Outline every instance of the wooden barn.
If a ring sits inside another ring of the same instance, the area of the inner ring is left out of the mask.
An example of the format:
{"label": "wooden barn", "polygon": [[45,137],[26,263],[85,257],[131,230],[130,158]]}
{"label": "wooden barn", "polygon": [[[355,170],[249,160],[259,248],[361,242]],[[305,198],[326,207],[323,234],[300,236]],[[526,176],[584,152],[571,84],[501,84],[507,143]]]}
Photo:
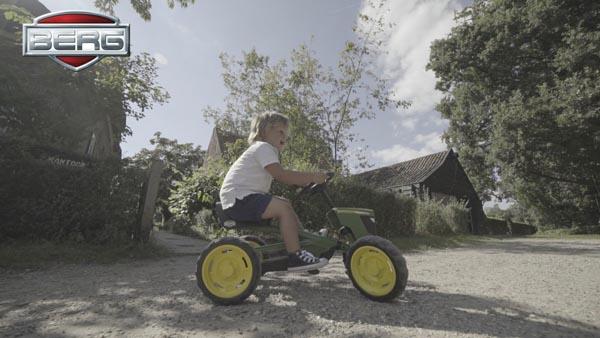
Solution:
{"label": "wooden barn", "polygon": [[471,211],[471,233],[479,233],[485,219],[482,203],[459,161],[458,155],[452,150],[436,153],[358,174],[357,176],[367,184],[378,189],[418,198],[422,200],[429,199],[447,201],[455,199],[464,203]]}

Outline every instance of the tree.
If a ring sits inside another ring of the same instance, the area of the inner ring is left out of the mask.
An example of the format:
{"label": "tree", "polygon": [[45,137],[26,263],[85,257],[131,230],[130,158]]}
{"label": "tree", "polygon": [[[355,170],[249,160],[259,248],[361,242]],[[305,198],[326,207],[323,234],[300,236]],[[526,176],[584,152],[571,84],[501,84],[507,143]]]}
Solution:
{"label": "tree", "polygon": [[161,160],[165,165],[161,178],[157,200],[157,206],[163,218],[163,223],[171,218],[172,214],[169,210],[169,198],[178,181],[182,181],[202,165],[205,152],[201,150],[200,146],[194,147],[192,143],[185,143],[181,144],[175,139],[172,140],[161,136],[161,132],[156,132],[150,142],[154,149],[143,148],[132,157],[132,163],[137,167],[144,169],[149,169],[154,160]]}
{"label": "tree", "polygon": [[461,153],[461,161],[477,189],[485,199],[499,189],[503,192],[499,197],[514,196],[523,206],[531,208],[548,224],[563,225],[592,224],[600,220],[600,82],[600,30],[597,24],[600,18],[600,5],[594,2],[557,1],[527,2],[506,0],[492,1],[477,0],[456,16],[457,25],[447,38],[433,42],[428,67],[434,71],[438,79],[436,88],[446,94],[436,108],[451,122],[444,136],[447,142]]}
{"label": "tree", "polygon": [[[382,18],[361,15],[359,24],[355,27],[356,41],[348,41],[342,51],[336,68],[327,68],[322,65],[308,46],[303,44],[291,52],[289,59],[272,64],[267,56],[260,55],[255,49],[243,53],[242,59],[238,60],[226,54],[221,55],[224,84],[229,92],[223,110],[210,107],[203,109],[207,122],[213,122],[222,129],[241,134],[247,133],[251,119],[254,115],[267,110],[276,110],[291,117],[293,131],[287,152],[289,159],[296,159],[306,163],[315,163],[322,168],[340,167],[350,156],[349,145],[359,138],[352,130],[358,120],[374,118],[377,111],[408,106],[407,102],[394,99],[387,80],[377,75],[375,67],[384,27]],[[361,154],[354,154],[359,158],[361,166],[368,165]],[[383,1],[371,6],[383,7]]]}
{"label": "tree", "polygon": [[157,68],[155,60],[149,54],[145,53],[127,58],[105,58],[91,69],[76,73],[66,71],[48,58],[22,58],[20,31],[5,30],[21,23],[33,21],[33,16],[26,9],[11,5],[1,5],[0,10],[0,23],[5,29],[0,29],[0,56],[3,61],[0,65],[0,129],[6,134],[31,140],[36,143],[53,145],[58,148],[67,149],[89,138],[88,128],[96,121],[110,121],[113,130],[119,141],[131,132],[126,123],[126,117],[138,119],[144,116],[145,111],[152,108],[155,103],[162,104],[168,101],[169,93],[157,83]]}
{"label": "tree", "polygon": [[[151,15],[150,11],[152,7],[152,0],[131,0],[131,4],[134,9],[140,16],[140,17],[146,21],[151,21]],[[119,0],[95,0],[95,7],[108,14],[114,15],[114,7],[118,4]],[[174,8],[176,2],[182,7],[187,7],[191,4],[195,4],[195,0],[166,0],[166,1],[170,9]]]}

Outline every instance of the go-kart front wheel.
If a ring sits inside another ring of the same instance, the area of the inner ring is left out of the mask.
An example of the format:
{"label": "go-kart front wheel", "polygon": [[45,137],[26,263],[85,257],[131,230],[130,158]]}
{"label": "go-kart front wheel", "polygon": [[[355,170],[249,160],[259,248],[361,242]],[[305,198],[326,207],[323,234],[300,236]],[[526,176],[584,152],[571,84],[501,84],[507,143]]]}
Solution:
{"label": "go-kart front wheel", "polygon": [[217,304],[226,305],[238,304],[244,301],[255,289],[261,274],[261,267],[259,259],[255,250],[246,242],[238,238],[232,237],[226,237],[211,242],[206,249],[203,250],[197,262],[197,269],[196,276],[198,285],[205,295]]}
{"label": "go-kart front wheel", "polygon": [[408,271],[405,260],[398,249],[389,241],[378,236],[369,235],[361,238],[351,245],[345,256],[345,262],[347,270],[353,284],[362,294],[371,299],[377,301],[387,301],[391,300],[403,292],[407,283]]}

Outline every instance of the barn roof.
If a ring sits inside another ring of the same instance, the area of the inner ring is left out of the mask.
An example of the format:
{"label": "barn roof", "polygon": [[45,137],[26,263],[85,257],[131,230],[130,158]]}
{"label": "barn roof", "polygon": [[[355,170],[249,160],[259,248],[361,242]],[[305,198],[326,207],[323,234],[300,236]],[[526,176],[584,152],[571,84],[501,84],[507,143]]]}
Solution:
{"label": "barn roof", "polygon": [[358,174],[356,176],[367,184],[380,187],[382,186],[389,187],[410,185],[423,182],[441,166],[449,155],[455,155],[451,149],[449,150],[428,155],[402,162],[389,166],[383,167]]}

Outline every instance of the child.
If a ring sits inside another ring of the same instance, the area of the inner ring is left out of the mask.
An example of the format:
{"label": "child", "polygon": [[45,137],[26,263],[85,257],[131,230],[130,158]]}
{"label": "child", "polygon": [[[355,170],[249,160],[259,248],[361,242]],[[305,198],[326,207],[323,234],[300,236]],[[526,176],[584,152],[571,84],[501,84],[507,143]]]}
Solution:
{"label": "child", "polygon": [[255,117],[251,124],[251,129],[248,141],[251,146],[236,160],[227,173],[220,191],[220,197],[224,212],[227,216],[237,221],[258,221],[262,219],[278,219],[283,240],[289,256],[288,271],[300,271],[317,269],[327,264],[327,258],[318,258],[309,252],[300,248],[298,233],[300,222],[291,204],[287,199],[269,194],[272,178],[289,185],[303,186],[313,183],[323,183],[327,176],[323,173],[316,173],[300,172],[283,169],[279,162],[278,156],[285,146],[288,129],[288,118],[284,115],[274,112],[266,112]]}

